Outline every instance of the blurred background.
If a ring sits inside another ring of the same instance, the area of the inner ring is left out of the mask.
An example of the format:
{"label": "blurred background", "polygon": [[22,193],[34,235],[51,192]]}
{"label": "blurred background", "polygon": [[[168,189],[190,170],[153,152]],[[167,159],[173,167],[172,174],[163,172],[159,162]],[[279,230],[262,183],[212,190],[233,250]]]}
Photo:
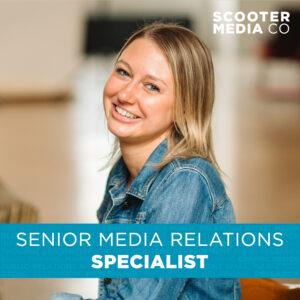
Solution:
{"label": "blurred background", "polygon": [[[112,69],[113,58],[125,39],[140,24],[153,20],[177,21],[195,31],[212,51],[216,76],[216,100],[213,120],[214,140],[216,155],[221,167],[226,174],[224,178],[235,209],[237,221],[243,223],[299,223],[300,219],[300,52],[299,23],[300,1],[208,0],[163,1],[113,0],[0,0],[0,219],[2,223],[30,222],[51,223],[97,223],[96,211],[101,202],[108,170],[98,171],[105,163],[112,144],[112,138],[107,131],[102,106],[102,94],[104,85]],[[213,34],[213,11],[274,11],[285,10],[291,13],[290,31],[287,35],[249,34]],[[51,292],[65,291],[81,294],[85,297],[97,298],[97,279],[4,279],[0,282],[3,300],[34,300],[49,299]],[[277,279],[287,283],[300,283],[299,279]]]}

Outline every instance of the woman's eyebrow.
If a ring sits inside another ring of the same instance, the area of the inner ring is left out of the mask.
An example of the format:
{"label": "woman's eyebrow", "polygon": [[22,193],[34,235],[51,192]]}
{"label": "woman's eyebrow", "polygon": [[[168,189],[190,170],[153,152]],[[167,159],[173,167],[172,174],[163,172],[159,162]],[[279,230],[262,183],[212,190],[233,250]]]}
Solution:
{"label": "woman's eyebrow", "polygon": [[161,79],[155,76],[148,74],[144,77],[147,78],[148,78],[161,83],[166,86],[168,85]]}
{"label": "woman's eyebrow", "polygon": [[[153,75],[149,74],[148,74],[144,76],[146,77],[144,78],[148,78],[161,83],[166,86],[168,85],[161,79]],[[116,64],[116,65],[120,63],[121,63],[127,66],[130,71],[131,72],[132,72],[132,68],[131,67],[127,62],[121,59],[117,61]]]}
{"label": "woman's eyebrow", "polygon": [[117,61],[116,64],[122,63],[127,66],[130,71],[132,71],[132,69],[130,65],[126,62],[121,59]]}

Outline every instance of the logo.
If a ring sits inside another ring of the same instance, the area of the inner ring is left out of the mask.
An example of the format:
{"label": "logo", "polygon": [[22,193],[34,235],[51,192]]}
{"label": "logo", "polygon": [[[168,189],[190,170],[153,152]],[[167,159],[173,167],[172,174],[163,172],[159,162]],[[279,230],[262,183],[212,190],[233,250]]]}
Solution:
{"label": "logo", "polygon": [[223,12],[217,11],[213,11],[213,34],[262,34],[266,32],[273,34],[287,34],[289,31],[290,13],[286,11],[261,11],[257,12],[255,11],[251,11],[247,13],[240,11],[235,12],[229,11]]}

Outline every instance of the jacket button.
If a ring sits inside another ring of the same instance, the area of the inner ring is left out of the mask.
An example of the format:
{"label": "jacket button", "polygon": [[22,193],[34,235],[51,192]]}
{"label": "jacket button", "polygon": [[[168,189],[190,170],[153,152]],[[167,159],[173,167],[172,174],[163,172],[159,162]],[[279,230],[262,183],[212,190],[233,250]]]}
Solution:
{"label": "jacket button", "polygon": [[128,201],[124,201],[122,205],[122,209],[125,210],[127,210],[130,206],[129,202]]}
{"label": "jacket button", "polygon": [[106,284],[110,284],[112,282],[112,278],[104,278],[104,283]]}

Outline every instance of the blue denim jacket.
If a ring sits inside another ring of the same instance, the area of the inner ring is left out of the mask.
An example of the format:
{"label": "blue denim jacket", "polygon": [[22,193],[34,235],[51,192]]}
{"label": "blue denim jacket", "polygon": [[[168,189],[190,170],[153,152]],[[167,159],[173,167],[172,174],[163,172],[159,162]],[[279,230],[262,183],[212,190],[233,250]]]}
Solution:
{"label": "blue denim jacket", "polygon": [[[205,160],[200,158],[193,158],[188,160],[176,159],[159,171],[151,166],[151,164],[160,162],[167,151],[167,142],[163,141],[153,152],[142,169],[132,183],[128,191],[126,189],[128,174],[128,170],[122,158],[113,166],[108,179],[104,199],[97,213],[98,218],[100,223],[181,223],[185,224],[192,223],[235,223],[235,218],[231,202],[227,195],[223,184],[218,174],[213,166]],[[100,279],[99,286],[99,299],[132,300],[188,300],[213,299],[232,300],[241,299],[240,284],[238,279],[168,278],[139,278],[109,279]],[[83,300],[80,296],[65,294],[57,294],[52,296],[51,300]]]}

